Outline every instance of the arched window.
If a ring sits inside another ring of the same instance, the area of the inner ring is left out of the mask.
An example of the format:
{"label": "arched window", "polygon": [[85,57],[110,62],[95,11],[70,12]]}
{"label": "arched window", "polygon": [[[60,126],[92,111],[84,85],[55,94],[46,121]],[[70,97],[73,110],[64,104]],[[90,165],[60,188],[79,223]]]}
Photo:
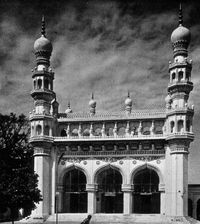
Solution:
{"label": "arched window", "polygon": [[36,80],[33,81],[34,89],[36,89]]}
{"label": "arched window", "polygon": [[176,75],[174,71],[172,74],[172,82],[174,82],[176,78]]}
{"label": "arched window", "polygon": [[62,129],[60,134],[61,136],[62,137],[68,136],[67,135],[66,130],[64,129]]}
{"label": "arched window", "polygon": [[178,79],[179,81],[183,81],[183,71],[179,71],[178,75]]}
{"label": "arched window", "polygon": [[77,130],[76,128],[72,130],[72,136],[78,136],[78,128]]}
{"label": "arched window", "polygon": [[133,182],[134,187],[133,198],[133,213],[144,213],[148,214],[155,213],[160,213],[160,202],[159,181],[159,176],[154,170],[147,168],[141,170],[136,173]]}
{"label": "arched window", "polygon": [[193,213],[193,203],[191,199],[189,197],[188,200],[188,216],[192,217]]}
{"label": "arched window", "polygon": [[200,220],[200,199],[198,199],[197,204],[196,215],[197,215],[196,219],[199,220]]}
{"label": "arched window", "polygon": [[98,177],[97,182],[98,186],[97,197],[100,200],[97,200],[97,213],[123,213],[123,193],[121,189],[122,181],[122,176],[119,171],[118,171],[114,169],[110,168],[106,170],[101,172]]}
{"label": "arched window", "polygon": [[48,79],[45,79],[44,82],[44,88],[47,89],[49,88],[49,83]]}
{"label": "arched window", "polygon": [[31,129],[31,135],[32,137],[35,133],[34,132],[34,126],[32,124]]}
{"label": "arched window", "polygon": [[179,120],[178,123],[178,132],[182,132],[181,133],[184,131],[183,128],[183,120]]}
{"label": "arched window", "polygon": [[147,127],[147,126],[143,128],[143,135],[150,135],[150,127]]}
{"label": "arched window", "polygon": [[74,168],[73,170],[67,172],[64,177],[63,180],[63,190],[64,188],[63,197],[63,209],[62,209],[64,213],[87,213],[87,199],[86,182],[86,178],[85,174],[81,171],[77,169]]}
{"label": "arched window", "polygon": [[174,121],[171,121],[170,124],[170,132],[173,133],[176,131],[173,129],[175,129],[175,125]]}
{"label": "arched window", "polygon": [[125,136],[126,132],[126,129],[124,127],[120,127],[122,128],[119,128],[118,132],[118,136]]}
{"label": "arched window", "polygon": [[49,136],[49,131],[50,129],[48,125],[46,125],[44,129],[44,135],[45,135]]}
{"label": "arched window", "polygon": [[97,128],[96,130],[95,128],[94,135],[97,136],[101,136],[102,135],[101,130],[101,128]]}
{"label": "arched window", "polygon": [[41,135],[42,131],[42,129],[41,125],[37,125],[36,128],[36,135]]}
{"label": "arched window", "polygon": [[90,136],[90,134],[89,129],[85,129],[84,131],[83,129],[83,136]]}
{"label": "arched window", "polygon": [[186,123],[186,131],[189,132],[190,132],[190,120],[187,120]]}
{"label": "arched window", "polygon": [[186,81],[190,81],[190,72],[187,71],[186,74]]}
{"label": "arched window", "polygon": [[113,136],[114,135],[113,128],[108,128],[106,131],[106,135],[109,136]]}
{"label": "arched window", "polygon": [[40,79],[38,79],[38,89],[41,89],[42,87],[42,80]]}

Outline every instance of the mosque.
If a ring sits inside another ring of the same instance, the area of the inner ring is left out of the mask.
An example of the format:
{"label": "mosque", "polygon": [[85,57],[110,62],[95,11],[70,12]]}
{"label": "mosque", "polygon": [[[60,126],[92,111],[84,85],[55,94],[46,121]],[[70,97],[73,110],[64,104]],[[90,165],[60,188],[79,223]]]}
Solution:
{"label": "mosque", "polygon": [[45,36],[45,22],[43,17],[41,37],[35,41],[34,47],[36,58],[36,67],[32,71],[32,87],[31,96],[34,100],[34,108],[30,113],[31,133],[30,142],[34,148],[34,168],[39,177],[39,187],[43,196],[43,200],[32,213],[32,217],[53,220],[57,214],[59,219],[65,220],[69,217],[77,218],[91,214],[95,219],[106,217],[106,222],[114,216],[122,219],[139,221],[140,217],[152,218],[154,223],[158,220],[168,220],[168,223],[181,223],[189,216],[198,219],[200,212],[200,186],[188,185],[188,159],[190,144],[194,139],[193,124],[194,106],[189,106],[188,99],[193,87],[191,75],[192,67],[192,60],[188,60],[188,48],[191,37],[190,31],[183,26],[182,11],[180,7],[179,25],[173,32],[171,36],[173,60],[169,62],[169,81],[166,85],[168,92],[165,99],[165,108],[144,110],[132,110],[132,101],[129,93],[125,100],[124,111],[100,112],[96,109],[96,103],[93,94],[89,103],[88,112],[73,112],[69,105],[65,112],[59,113],[59,104],[56,99],[56,94],[53,89],[54,73],[50,66],[50,58],[53,49],[50,41]]}

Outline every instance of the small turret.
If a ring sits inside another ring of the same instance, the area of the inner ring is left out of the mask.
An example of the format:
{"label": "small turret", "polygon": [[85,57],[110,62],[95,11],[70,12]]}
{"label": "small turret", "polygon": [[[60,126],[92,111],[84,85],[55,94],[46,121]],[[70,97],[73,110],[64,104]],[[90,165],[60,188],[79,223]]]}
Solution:
{"label": "small turret", "polygon": [[65,111],[66,114],[71,113],[73,112],[71,108],[70,107],[70,101],[68,104],[68,107]]}
{"label": "small turret", "polygon": [[90,115],[95,115],[96,103],[95,99],[94,101],[94,96],[92,92],[92,98],[89,102],[89,105]]}
{"label": "small turret", "polygon": [[125,101],[125,109],[128,116],[131,112],[132,108],[132,100],[130,98],[130,94],[128,91],[128,96],[126,100]]}

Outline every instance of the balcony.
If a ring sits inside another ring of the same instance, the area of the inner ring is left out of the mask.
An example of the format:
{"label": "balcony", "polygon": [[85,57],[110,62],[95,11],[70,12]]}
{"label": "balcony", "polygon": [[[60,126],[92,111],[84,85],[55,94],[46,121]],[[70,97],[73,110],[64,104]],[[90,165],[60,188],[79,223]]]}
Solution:
{"label": "balcony", "polygon": [[165,135],[163,134],[153,134],[151,135],[126,135],[106,136],[71,136],[59,137],[61,136],[54,137],[54,141],[57,142],[71,142],[88,141],[97,141],[102,140],[100,141],[117,140],[144,140],[165,139]]}

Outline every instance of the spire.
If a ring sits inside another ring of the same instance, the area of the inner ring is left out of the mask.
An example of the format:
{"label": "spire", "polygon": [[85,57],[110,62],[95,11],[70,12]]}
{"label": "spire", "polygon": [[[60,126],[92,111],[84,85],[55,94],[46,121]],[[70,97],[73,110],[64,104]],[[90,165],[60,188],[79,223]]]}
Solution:
{"label": "spire", "polygon": [[46,34],[45,29],[45,16],[43,14],[42,19],[42,23],[41,32],[42,36],[46,37],[45,32]]}
{"label": "spire", "polygon": [[94,100],[94,95],[92,91],[92,94],[91,99]]}
{"label": "spire", "polygon": [[68,102],[68,107],[70,110],[70,102]]}
{"label": "spire", "polygon": [[130,92],[128,90],[128,96],[126,97],[130,98]]}
{"label": "spire", "polygon": [[182,5],[180,3],[179,12],[179,26],[182,26],[183,25],[183,21],[182,10]]}

